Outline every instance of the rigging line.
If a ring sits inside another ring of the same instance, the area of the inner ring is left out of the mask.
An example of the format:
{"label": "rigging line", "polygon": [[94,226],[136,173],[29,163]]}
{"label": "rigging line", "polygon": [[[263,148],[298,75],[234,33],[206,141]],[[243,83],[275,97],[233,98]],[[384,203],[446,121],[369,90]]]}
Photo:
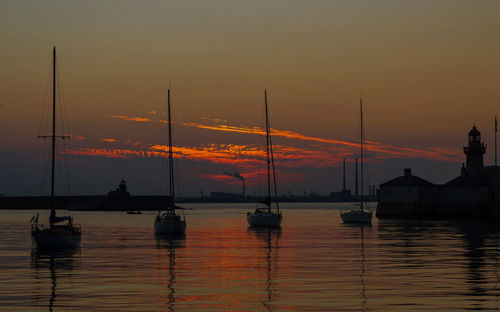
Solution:
{"label": "rigging line", "polygon": [[363,206],[364,199],[363,201],[364,189],[364,153],[363,128],[363,111],[362,98],[360,98],[360,125],[361,129],[360,134],[360,147],[361,167],[360,181],[361,183],[360,195],[361,201],[361,211],[363,208],[362,204]]}
{"label": "rigging line", "polygon": [[267,91],[266,89],[264,90],[265,96],[265,106],[266,134],[266,152],[267,182],[267,198],[266,203],[268,207],[268,211],[270,214],[271,206],[271,195],[270,174],[270,163],[269,142],[269,128],[268,121],[269,123],[268,112],[267,95]]}
{"label": "rigging line", "polygon": [[[166,190],[166,186],[163,182],[165,177],[164,172],[166,171],[165,156],[165,150],[160,150],[157,158],[155,163],[157,168],[156,173],[156,183],[157,193],[163,195]],[[157,118],[159,122],[158,140],[160,145],[165,146],[165,132],[167,127],[166,123],[161,122],[162,116],[163,107],[164,106],[160,105]]]}
{"label": "rigging line", "polygon": [[70,144],[72,143],[68,140],[63,140],[63,156],[64,162],[63,164],[65,168],[65,170],[63,170],[63,174],[65,174],[66,183],[67,187],[67,194],[71,196],[71,154],[66,152],[70,149]]}
{"label": "rigging line", "polygon": [[59,67],[59,63],[57,63],[56,66],[57,76],[56,74],[57,80],[57,85],[59,100],[59,113],[60,117],[61,129],[62,136],[65,136],[66,133],[70,133],[70,129],[68,119],[67,108],[65,100],[65,96],[63,91],[64,89],[62,84],[64,79],[63,78],[60,72]]}
{"label": "rigging line", "polygon": [[41,102],[41,106],[40,108],[41,112],[39,121],[38,134],[39,135],[41,135],[42,129],[42,125],[47,124],[44,122],[48,121],[43,117],[48,117],[47,103],[49,102],[48,100],[48,96],[50,85],[51,80],[50,69],[47,77],[46,84],[43,99]]}
{"label": "rigging line", "polygon": [[61,138],[63,139],[62,149],[62,153],[58,153],[61,164],[59,167],[60,171],[60,178],[64,183],[62,184],[66,186],[65,192],[69,195],[71,194],[70,163],[70,155],[66,153],[69,143],[65,141],[71,137],[65,135],[69,130],[69,126],[67,112],[66,102],[65,101],[62,83],[63,79],[59,67],[59,61],[56,64],[56,77],[57,83],[56,83],[59,102],[58,108],[59,116],[60,130],[62,134]]}
{"label": "rigging line", "polygon": [[41,164],[42,153],[40,146],[40,136],[42,132],[42,125],[47,124],[45,119],[49,120],[48,119],[48,112],[47,105],[49,101],[48,100],[49,94],[48,96],[51,80],[50,67],[49,65],[49,69],[47,73],[46,84],[45,83],[44,94],[42,100],[40,104],[40,110],[37,141],[36,148],[36,166],[35,170],[37,177],[34,179],[35,187],[38,191],[38,195],[42,195],[42,187],[43,183],[42,182],[43,178],[42,176],[43,168]]}
{"label": "rigging line", "polygon": [[[170,100],[171,108],[170,106],[172,117],[172,129],[171,133],[172,141],[172,168],[174,168],[172,176],[173,176],[173,183],[174,189],[176,193],[176,197],[181,197],[184,193],[182,181],[182,176],[181,172],[183,172],[183,165],[180,159],[180,154],[174,150],[175,146],[174,142],[179,142],[179,134],[177,131],[177,122],[173,120],[177,120],[176,115],[176,108],[173,102],[173,95],[171,92],[170,96]],[[173,165],[175,161],[175,166]],[[177,156],[177,159],[174,158]]]}
{"label": "rigging line", "polygon": [[[36,195],[40,195],[41,193],[40,173],[40,138],[37,138],[36,151],[36,160],[35,169],[36,177],[34,180],[34,184],[35,182],[34,188],[38,190]],[[36,185],[39,184],[40,182],[40,185]]]}
{"label": "rigging line", "polygon": [[275,198],[276,208],[279,214],[278,197],[277,182],[275,166],[274,159],[274,155],[273,151],[272,142],[271,137],[272,139],[271,132],[271,128],[269,124],[269,140],[270,150],[271,160],[273,175],[274,188],[275,194]]}
{"label": "rigging line", "polygon": [[58,75],[58,85],[59,105],[58,107],[59,113],[60,133],[64,136],[67,132],[68,123],[67,120],[66,109],[62,90],[60,85],[60,81],[59,72]]}
{"label": "rigging line", "polygon": [[174,175],[173,165],[172,144],[172,128],[171,115],[170,88],[168,91],[168,99],[167,103],[168,107],[168,134],[169,142],[168,140],[169,146],[168,153],[169,159],[169,194],[171,197],[171,201],[172,205],[168,208],[170,209],[174,209],[175,203],[175,197],[174,180],[173,173]]}
{"label": "rigging line", "polygon": [[50,152],[51,148],[50,145],[47,145],[45,151],[46,152],[42,155],[42,159],[44,159],[45,166],[44,167],[42,170],[40,180],[40,193],[41,195],[44,191],[44,187],[48,185],[50,185],[44,181],[48,179],[48,173],[50,165],[50,160],[49,162],[50,156]]}

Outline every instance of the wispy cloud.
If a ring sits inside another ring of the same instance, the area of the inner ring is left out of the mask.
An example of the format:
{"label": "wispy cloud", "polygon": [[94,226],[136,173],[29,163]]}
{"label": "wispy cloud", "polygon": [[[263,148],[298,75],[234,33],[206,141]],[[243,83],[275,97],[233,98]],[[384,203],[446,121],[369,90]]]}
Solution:
{"label": "wispy cloud", "polygon": [[118,119],[122,119],[127,121],[142,122],[150,122],[154,121],[148,118],[140,117],[134,117],[119,115],[114,115],[112,116],[106,116],[108,117]]}
{"label": "wispy cloud", "polygon": [[[416,158],[429,159],[443,161],[459,162],[463,157],[462,153],[456,149],[436,148],[437,147],[430,148],[400,147],[372,141],[365,141],[365,151],[374,153],[374,157],[379,159],[388,158]],[[335,139],[322,138],[304,135],[293,131],[287,130],[271,129],[272,135],[275,136],[304,141],[316,142],[328,145],[338,146],[343,148],[337,148],[337,152],[341,153],[342,157],[348,154],[352,154],[353,148],[359,148],[359,143]],[[199,123],[183,123],[184,126],[216,131],[232,132],[257,135],[266,135],[265,130],[259,127],[233,126],[223,124],[207,125]]]}
{"label": "wispy cloud", "polygon": [[99,140],[103,142],[113,143],[118,141],[116,139],[106,138],[100,138]]}
{"label": "wispy cloud", "polygon": [[[327,168],[339,166],[345,156],[352,162],[353,155],[359,148],[359,143],[343,140],[310,136],[293,131],[272,128],[271,132],[274,137],[280,137],[288,139],[286,144],[280,144],[274,145],[274,157],[277,161],[280,180],[287,181],[295,181],[303,179],[304,175],[297,172],[296,168]],[[229,170],[233,168],[238,169],[249,181],[249,185],[255,184],[264,172],[261,171],[265,163],[266,153],[264,146],[233,144],[218,144],[212,143],[199,146],[173,146],[174,157],[194,161],[222,165]],[[460,150],[436,147],[422,148],[407,146],[396,146],[373,141],[365,141],[365,148],[367,152],[365,159],[368,162],[381,162],[385,160],[399,158],[426,159],[447,162],[462,162],[463,156]],[[111,158],[139,158],[168,157],[168,146],[160,144],[148,144],[137,141],[122,140],[111,148],[82,148],[68,151],[75,155],[81,155]],[[202,122],[181,122],[180,126],[210,131],[237,133],[244,135],[252,135],[265,136],[266,132],[263,128],[255,126],[237,125],[230,125],[227,120],[205,117],[201,117]],[[148,122],[167,123],[159,118],[136,117],[116,115],[107,117],[123,120],[129,122]],[[204,174],[200,177],[232,184],[240,183],[235,179],[221,172],[212,174]],[[112,138],[103,138],[99,141],[113,143],[118,141]],[[149,115],[159,115],[159,112],[150,112]]]}
{"label": "wispy cloud", "polygon": [[[365,141],[365,150],[370,154],[369,157],[376,159],[407,158],[426,159],[448,162],[460,162],[463,158],[462,152],[456,149],[452,149],[437,147],[421,148],[405,146],[396,146],[373,141]],[[272,128],[271,132],[273,136],[313,143],[319,143],[319,146],[312,146],[306,152],[310,154],[315,150],[329,151],[331,158],[338,160],[345,156],[352,155],[354,150],[359,148],[359,143],[343,140],[310,136],[289,130],[282,130]],[[263,136],[267,134],[263,128],[256,126],[252,127],[235,125],[228,125],[226,120],[215,118],[203,117],[199,118],[208,123],[192,122],[183,122],[181,126],[213,131],[228,132]],[[145,122],[154,122],[150,119],[141,117],[119,116],[110,116],[128,121]],[[156,122],[166,122],[161,119]]]}
{"label": "wispy cloud", "polygon": [[[217,164],[233,165],[240,168],[254,169],[263,165],[266,154],[265,148],[261,146],[226,144],[211,144],[207,145],[193,147],[183,146],[173,146],[173,157]],[[283,168],[305,167],[332,167],[339,163],[341,159],[324,150],[313,150],[290,146],[278,145],[274,147],[274,158],[279,161],[279,166]],[[67,152],[76,155],[80,155],[113,158],[135,158],[168,157],[168,146],[157,144],[143,144],[139,142],[128,142],[124,148],[85,148],[73,149]]]}

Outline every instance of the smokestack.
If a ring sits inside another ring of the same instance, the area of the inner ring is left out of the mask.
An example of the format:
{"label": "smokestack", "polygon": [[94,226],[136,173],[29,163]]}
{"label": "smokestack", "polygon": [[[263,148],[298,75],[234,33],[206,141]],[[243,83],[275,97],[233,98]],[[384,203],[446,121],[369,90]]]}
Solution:
{"label": "smokestack", "polygon": [[355,161],[355,196],[357,197],[359,196],[358,189],[358,159],[356,156]]}
{"label": "smokestack", "polygon": [[245,180],[244,178],[239,172],[235,171],[234,173],[226,172],[225,171],[225,175],[233,177],[237,179],[238,179],[243,182],[242,189],[242,197],[245,198]]}
{"label": "smokestack", "polygon": [[346,189],[346,169],[345,156],[343,159],[343,187],[342,191],[345,191]]}

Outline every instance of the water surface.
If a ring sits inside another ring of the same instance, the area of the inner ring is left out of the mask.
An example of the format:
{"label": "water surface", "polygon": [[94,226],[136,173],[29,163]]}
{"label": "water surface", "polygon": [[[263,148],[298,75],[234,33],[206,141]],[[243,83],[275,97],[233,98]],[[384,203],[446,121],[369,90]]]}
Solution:
{"label": "water surface", "polygon": [[[247,227],[245,213],[256,206],[251,204],[185,204],[195,210],[185,211],[188,227],[185,237],[155,237],[153,233],[154,212],[146,212],[142,215],[128,215],[122,212],[71,212],[82,228],[82,245],[78,249],[59,252],[42,252],[32,248],[28,222],[34,211],[0,211],[0,311],[311,311],[379,311],[496,310],[499,306],[499,224],[486,221],[428,221],[374,220],[373,226],[350,226],[340,223],[339,210],[347,204],[317,203],[284,204],[284,223],[280,231],[253,230]],[[48,211],[43,211],[40,217],[41,223],[48,219]]]}

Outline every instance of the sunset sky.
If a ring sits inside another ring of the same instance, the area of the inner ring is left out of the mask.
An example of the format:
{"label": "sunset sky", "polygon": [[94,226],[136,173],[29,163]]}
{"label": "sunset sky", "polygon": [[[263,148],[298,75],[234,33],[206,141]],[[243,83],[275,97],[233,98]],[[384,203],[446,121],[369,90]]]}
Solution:
{"label": "sunset sky", "polygon": [[105,194],[125,178],[132,194],[162,194],[166,191],[165,134],[166,95],[170,80],[174,116],[176,171],[181,196],[196,196],[216,191],[241,192],[241,181],[225,174],[237,172],[247,179],[247,194],[258,193],[264,167],[264,89],[267,89],[280,192],[300,194],[312,191],[324,194],[341,189],[342,157],[348,157],[348,188],[353,188],[353,156],[358,150],[360,93],[364,103],[367,149],[367,183],[377,185],[402,173],[403,168],[412,167],[414,173],[435,183],[446,182],[459,174],[468,132],[475,123],[488,147],[484,162],[489,166],[493,161],[494,114],[500,115],[500,1],[281,1],[15,1],[0,1],[0,145],[0,194],[11,195],[47,194],[47,143],[36,136],[49,134],[48,114],[51,97],[47,90],[50,76],[52,46],[57,47],[65,119],[58,129],[73,137],[58,145],[60,162],[58,194]]}

